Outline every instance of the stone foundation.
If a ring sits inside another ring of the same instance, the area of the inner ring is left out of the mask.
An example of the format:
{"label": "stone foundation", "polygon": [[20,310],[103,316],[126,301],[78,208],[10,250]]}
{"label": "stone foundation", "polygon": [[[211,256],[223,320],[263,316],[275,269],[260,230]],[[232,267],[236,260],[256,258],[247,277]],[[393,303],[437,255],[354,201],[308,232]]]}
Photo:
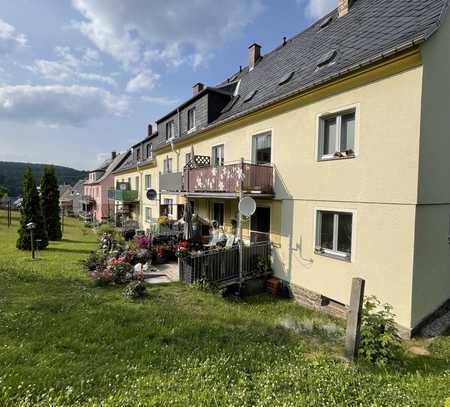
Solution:
{"label": "stone foundation", "polygon": [[324,312],[337,318],[346,319],[348,311],[348,306],[336,302],[320,294],[316,293],[312,291],[296,285],[290,284],[290,292],[292,297],[297,304],[304,306],[311,309],[319,311]]}
{"label": "stone foundation", "polygon": [[[318,311],[323,312],[329,315],[346,320],[349,309],[348,305],[339,303],[325,296],[302,287],[284,282],[289,288],[290,295],[296,303],[305,307]],[[410,339],[412,335],[412,330],[399,325],[397,325],[398,333],[402,339]]]}

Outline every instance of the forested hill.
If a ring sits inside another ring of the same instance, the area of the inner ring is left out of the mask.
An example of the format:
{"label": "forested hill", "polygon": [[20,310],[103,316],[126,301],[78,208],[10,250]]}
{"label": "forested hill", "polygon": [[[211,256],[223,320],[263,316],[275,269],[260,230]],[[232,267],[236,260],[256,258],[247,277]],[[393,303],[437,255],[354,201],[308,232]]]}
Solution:
{"label": "forested hill", "polygon": [[[37,184],[39,185],[41,177],[47,164],[33,164],[17,162],[8,162],[0,161],[0,184],[7,188],[10,196],[17,196],[21,195],[22,185],[24,172],[26,171],[27,167],[31,167],[34,176]],[[61,166],[54,166],[59,184],[67,184],[74,185],[78,180],[87,178],[87,172]]]}

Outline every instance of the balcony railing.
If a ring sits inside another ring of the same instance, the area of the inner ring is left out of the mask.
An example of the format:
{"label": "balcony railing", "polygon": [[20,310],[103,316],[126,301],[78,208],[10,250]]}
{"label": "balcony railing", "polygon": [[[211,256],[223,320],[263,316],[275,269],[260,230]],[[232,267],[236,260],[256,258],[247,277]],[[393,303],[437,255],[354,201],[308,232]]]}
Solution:
{"label": "balcony railing", "polygon": [[265,193],[269,194],[273,193],[273,167],[269,165],[260,165],[246,162],[242,162],[213,167],[204,167],[184,170],[184,187],[186,192],[218,192],[235,193],[241,190],[245,192],[252,192]]}
{"label": "balcony railing", "polygon": [[212,193],[237,193],[242,189],[243,192],[251,192],[267,194],[273,194],[273,166],[264,164],[263,165],[246,162],[240,162],[227,164],[220,166],[205,166],[190,168],[186,166],[183,172],[164,174],[160,174],[160,190],[169,192]]}
{"label": "balcony railing", "polygon": [[137,202],[139,199],[139,194],[137,190],[124,190],[112,189],[108,191],[108,198],[111,200],[118,201],[126,203],[130,203]]}

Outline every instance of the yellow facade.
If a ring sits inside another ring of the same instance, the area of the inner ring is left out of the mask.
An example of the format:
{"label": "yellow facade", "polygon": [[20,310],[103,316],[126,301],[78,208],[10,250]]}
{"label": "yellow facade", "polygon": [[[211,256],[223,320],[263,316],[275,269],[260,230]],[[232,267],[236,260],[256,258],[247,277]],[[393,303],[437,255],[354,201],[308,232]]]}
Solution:
{"label": "yellow facade", "polygon": [[[348,304],[352,277],[363,277],[366,281],[366,295],[375,295],[384,302],[392,303],[399,325],[411,329],[450,296],[448,274],[450,259],[448,244],[445,239],[435,243],[432,236],[439,226],[440,240],[448,231],[448,217],[450,210],[450,189],[433,184],[430,180],[437,165],[450,165],[450,160],[441,159],[440,164],[420,156],[421,152],[435,148],[435,144],[423,140],[424,131],[430,132],[435,125],[429,117],[437,111],[423,105],[425,95],[431,107],[439,103],[438,112],[443,111],[450,92],[439,92],[441,99],[434,100],[424,87],[439,88],[441,78],[436,78],[430,73],[437,62],[436,56],[450,39],[449,30],[446,26],[434,44],[418,48],[314,90],[179,141],[157,151],[155,167],[150,170],[155,183],[163,169],[163,160],[172,158],[172,172],[181,172],[185,164],[185,155],[193,150],[195,155],[211,156],[212,146],[224,144],[225,163],[252,159],[252,140],[255,135],[269,131],[272,137],[271,158],[274,169],[274,199],[256,199],[257,205],[270,208],[270,236],[274,244],[273,264],[276,275],[292,284],[321,294],[343,304]],[[318,157],[320,120],[325,114],[353,109],[356,117],[355,157],[350,159],[320,161]],[[352,213],[352,257],[346,261],[318,254],[316,249],[317,215],[319,210]],[[231,219],[237,219],[237,199],[225,199],[218,194],[213,198],[187,198],[194,202],[195,213],[206,219],[212,220],[211,205],[215,202],[224,202],[224,227],[229,231]],[[444,148],[436,154],[449,154],[448,133],[439,128],[440,143]],[[184,204],[186,199],[183,195],[161,193],[161,202],[171,198],[174,204]],[[426,263],[432,264],[433,279],[426,279]],[[439,210],[419,206],[428,200],[431,205],[439,203]],[[438,265],[430,252],[434,247],[442,265]],[[141,198],[141,209],[154,203]],[[247,223],[244,235],[247,239],[251,224]],[[448,182],[440,169],[441,183]]]}

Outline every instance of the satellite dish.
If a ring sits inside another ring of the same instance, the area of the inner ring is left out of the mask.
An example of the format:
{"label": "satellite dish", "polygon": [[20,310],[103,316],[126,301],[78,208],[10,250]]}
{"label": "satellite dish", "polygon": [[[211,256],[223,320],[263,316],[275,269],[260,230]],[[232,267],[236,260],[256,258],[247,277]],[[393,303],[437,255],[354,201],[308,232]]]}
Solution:
{"label": "satellite dish", "polygon": [[239,205],[239,212],[244,216],[249,217],[251,216],[255,213],[256,209],[256,203],[254,199],[250,197],[245,197],[240,200]]}
{"label": "satellite dish", "polygon": [[149,189],[148,191],[147,189],[146,196],[148,200],[155,200],[157,196],[157,192],[153,189]]}

